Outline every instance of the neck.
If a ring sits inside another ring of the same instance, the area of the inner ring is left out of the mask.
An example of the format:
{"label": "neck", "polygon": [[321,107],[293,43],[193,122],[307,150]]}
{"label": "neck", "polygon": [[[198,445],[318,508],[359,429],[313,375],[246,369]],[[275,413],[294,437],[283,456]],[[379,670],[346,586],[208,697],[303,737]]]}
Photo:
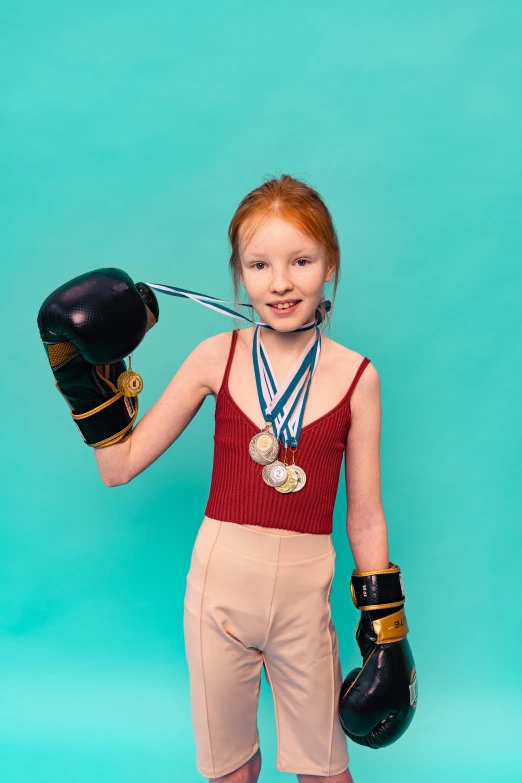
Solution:
{"label": "neck", "polygon": [[291,331],[285,332],[259,327],[259,332],[263,345],[271,356],[282,354],[296,358],[301,354],[305,347],[316,333],[316,329],[312,328],[302,331]]}

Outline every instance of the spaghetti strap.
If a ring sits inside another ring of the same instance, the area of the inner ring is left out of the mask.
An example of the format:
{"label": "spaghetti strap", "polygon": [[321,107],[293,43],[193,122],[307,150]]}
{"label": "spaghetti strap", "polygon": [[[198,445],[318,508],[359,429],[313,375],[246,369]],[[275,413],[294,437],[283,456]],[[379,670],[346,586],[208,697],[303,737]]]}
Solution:
{"label": "spaghetti strap", "polygon": [[364,370],[371,360],[365,356],[360,364],[358,369],[350,386],[346,396],[349,401],[355,388]]}
{"label": "spaghetti strap", "polygon": [[237,334],[239,330],[235,329],[232,331],[232,335],[229,352],[225,369],[220,389],[218,394],[222,392],[222,390],[227,389],[228,391],[228,379],[237,340]]}

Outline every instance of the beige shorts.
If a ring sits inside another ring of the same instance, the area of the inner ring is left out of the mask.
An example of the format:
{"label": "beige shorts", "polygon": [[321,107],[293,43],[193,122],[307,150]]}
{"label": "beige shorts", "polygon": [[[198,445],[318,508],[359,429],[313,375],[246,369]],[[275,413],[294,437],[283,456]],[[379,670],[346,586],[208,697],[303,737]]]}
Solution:
{"label": "beige shorts", "polygon": [[241,767],[259,748],[257,715],[261,667],[271,688],[274,702],[278,745],[276,767],[284,772],[326,776],[342,773],[348,766],[347,738],[340,725],[337,706],[342,682],[336,631],[331,617],[330,596],[336,557],[330,534],[302,534],[286,536],[253,530],[240,525],[204,517],[195,541],[187,581],[184,605],[185,646],[189,672],[192,718],[196,747],[196,766],[204,777],[219,777]]}

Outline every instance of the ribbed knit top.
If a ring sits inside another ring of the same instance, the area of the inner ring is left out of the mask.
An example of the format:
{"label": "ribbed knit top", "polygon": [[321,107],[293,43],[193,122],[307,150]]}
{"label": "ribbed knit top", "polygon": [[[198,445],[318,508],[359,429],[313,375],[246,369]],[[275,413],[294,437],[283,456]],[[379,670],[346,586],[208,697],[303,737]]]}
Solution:
{"label": "ribbed knit top", "polygon": [[[284,494],[267,485],[262,478],[262,466],[254,461],[249,455],[249,442],[261,430],[239,407],[230,394],[228,380],[237,338],[237,330],[233,330],[229,354],[222,383],[216,399],[213,467],[210,491],[205,511],[206,516],[223,521],[291,530],[304,533],[327,534],[332,532],[334,506],[338,488],[341,464],[351,419],[350,398],[361,375],[370,360],[364,357],[349,388],[341,401],[328,412],[301,428],[297,451],[294,455],[296,465],[302,467],[306,474],[306,484],[301,490]],[[284,448],[281,444],[278,460],[284,461]],[[288,448],[288,462],[291,463],[291,452]]]}

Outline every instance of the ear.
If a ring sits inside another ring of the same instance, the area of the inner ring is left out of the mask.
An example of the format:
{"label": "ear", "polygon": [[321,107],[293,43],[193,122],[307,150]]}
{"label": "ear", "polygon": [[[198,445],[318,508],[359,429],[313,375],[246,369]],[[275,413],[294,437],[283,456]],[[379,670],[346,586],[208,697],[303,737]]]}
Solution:
{"label": "ear", "polygon": [[335,267],[332,263],[329,268],[327,270],[325,276],[324,282],[329,282],[332,278],[334,274],[335,270]]}

